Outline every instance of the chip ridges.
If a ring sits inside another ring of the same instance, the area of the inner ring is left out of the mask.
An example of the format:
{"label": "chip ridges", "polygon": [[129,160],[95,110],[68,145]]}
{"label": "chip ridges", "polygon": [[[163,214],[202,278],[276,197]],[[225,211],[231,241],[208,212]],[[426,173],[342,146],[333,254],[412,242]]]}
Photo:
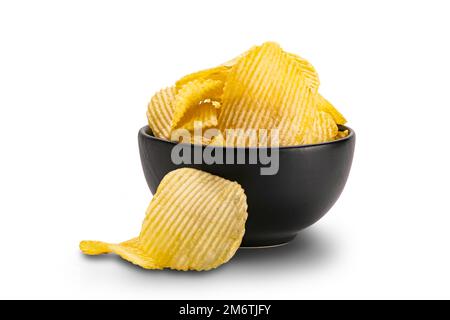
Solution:
{"label": "chip ridges", "polygon": [[84,241],[80,243],[80,248],[84,253],[93,255],[113,252],[125,259],[144,268],[151,269],[171,268],[178,270],[209,270],[227,262],[234,254],[239,247],[245,232],[245,224],[247,217],[247,206],[245,192],[239,184],[195,169],[184,168],[172,171],[163,178],[147,210],[146,216],[139,237],[120,244],[112,244],[96,241]]}
{"label": "chip ridges", "polygon": [[[269,140],[265,136],[254,139],[243,137],[236,139],[227,139],[226,129],[249,131],[267,130],[269,135],[272,129],[278,129],[279,145],[284,146],[324,142],[339,138],[335,126],[331,124],[329,117],[320,112],[330,115],[336,125],[346,124],[346,119],[331,103],[318,93],[320,82],[316,69],[309,61],[295,54],[286,52],[275,42],[266,42],[259,46],[255,46],[233,59],[218,66],[192,73],[178,80],[175,85],[175,93],[171,90],[170,103],[152,103],[158,105],[166,105],[172,108],[159,108],[164,110],[161,121],[163,129],[158,130],[161,125],[154,114],[157,108],[149,108],[149,124],[158,138],[170,139],[169,135],[179,129],[185,129],[192,135],[195,121],[202,122],[201,129],[215,128],[221,131],[222,136],[214,139],[201,139],[202,144],[211,144],[215,146],[244,147],[265,145]],[[184,142],[201,143],[192,138]],[[166,127],[170,119],[170,128]],[[333,138],[328,136],[337,133]],[[172,118],[167,118],[170,113]]]}
{"label": "chip ridges", "polygon": [[148,105],[147,112],[148,124],[155,136],[169,140],[170,139],[171,127],[174,110],[174,105],[176,93],[176,87],[169,87],[161,90],[156,93],[152,98]]}
{"label": "chip ridges", "polygon": [[323,111],[316,111],[315,114],[314,121],[312,126],[306,135],[304,140],[302,140],[302,144],[311,144],[330,141],[334,140],[338,133],[338,127],[334,121],[331,115]]}

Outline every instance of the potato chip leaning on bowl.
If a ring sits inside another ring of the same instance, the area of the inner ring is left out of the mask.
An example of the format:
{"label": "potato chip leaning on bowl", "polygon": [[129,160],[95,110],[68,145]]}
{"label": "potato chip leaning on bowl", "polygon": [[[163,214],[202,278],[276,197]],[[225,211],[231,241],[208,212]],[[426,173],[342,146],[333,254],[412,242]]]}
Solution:
{"label": "potato chip leaning on bowl", "polygon": [[176,93],[176,87],[169,87],[161,90],[156,93],[152,98],[148,105],[147,110],[147,116],[150,127],[156,136],[169,140],[170,140],[171,132],[172,120],[174,112],[175,107],[174,105]]}
{"label": "potato chip leaning on bowl", "polygon": [[169,268],[179,270],[209,270],[217,267],[231,259],[240,245],[245,232],[245,225],[247,217],[247,208],[246,195],[239,184],[202,171],[188,168],[182,168],[170,172],[162,180],[147,210],[140,235],[128,241],[117,244],[112,244],[96,241],[82,241],[79,246],[82,252],[89,255],[96,255],[110,253],[114,253],[135,264],[147,269],[158,269]]}

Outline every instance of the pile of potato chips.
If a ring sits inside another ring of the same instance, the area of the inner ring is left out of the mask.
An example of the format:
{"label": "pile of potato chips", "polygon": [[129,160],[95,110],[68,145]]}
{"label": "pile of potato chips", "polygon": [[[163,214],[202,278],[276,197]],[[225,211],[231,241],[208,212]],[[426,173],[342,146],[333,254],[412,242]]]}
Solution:
{"label": "pile of potato chips", "polygon": [[277,43],[268,42],[259,46],[255,46],[240,56],[220,66],[190,74],[177,81],[175,85],[157,92],[150,101],[147,112],[149,126],[155,136],[163,139],[172,140],[172,133],[183,128],[193,134],[195,123],[200,123],[203,130],[214,128],[219,132],[212,137],[203,137],[200,141],[204,144],[235,146],[260,146],[267,142],[258,137],[254,139],[227,139],[227,129],[256,130],[264,129],[269,131],[274,129],[278,130],[279,146],[311,144],[331,141],[347,136],[348,130],[340,132],[338,126],[344,124],[346,120],[333,105],[318,93],[319,81],[316,70],[308,61],[296,55],[283,51]]}
{"label": "pile of potato chips", "polygon": [[82,241],[79,246],[82,252],[89,255],[96,255],[110,253],[114,253],[135,264],[147,269],[158,269],[169,268],[179,270],[208,270],[217,267],[231,259],[240,245],[245,232],[245,225],[247,217],[247,205],[245,193],[239,184],[202,171],[186,168],[181,168],[168,173],[161,182],[147,210],[145,219],[139,236],[119,244],[113,244],[97,241]]}

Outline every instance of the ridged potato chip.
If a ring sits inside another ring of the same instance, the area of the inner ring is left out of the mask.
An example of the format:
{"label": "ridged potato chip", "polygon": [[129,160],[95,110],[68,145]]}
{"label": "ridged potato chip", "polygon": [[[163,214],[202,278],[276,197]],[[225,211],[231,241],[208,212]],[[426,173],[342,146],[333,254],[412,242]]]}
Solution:
{"label": "ridged potato chip", "polygon": [[217,109],[220,108],[220,101],[223,89],[223,82],[219,80],[205,79],[201,80],[194,80],[182,86],[182,87],[177,93],[174,104],[175,105],[172,120],[171,129],[174,130],[181,128],[186,129],[190,131],[194,129],[194,121],[201,121],[203,128],[208,128],[217,126]]}
{"label": "ridged potato chip", "polygon": [[159,138],[163,138],[169,140],[171,131],[172,121],[174,110],[174,104],[176,92],[176,87],[170,87],[161,90],[154,95],[148,105],[147,112],[148,124],[155,136]]}
{"label": "ridged potato chip", "polygon": [[169,268],[179,270],[208,270],[217,267],[231,259],[240,245],[245,231],[245,224],[247,217],[247,205],[245,193],[239,184],[195,169],[183,168],[168,173],[161,182],[148,208],[139,237],[130,240],[119,244],[111,244],[95,241],[81,241],[80,248],[84,254],[95,255],[109,253],[114,253],[135,264],[148,269],[158,269]]}
{"label": "ridged potato chip", "polygon": [[279,130],[280,145],[293,145],[296,141],[296,135],[305,135],[313,120],[312,116],[314,105],[315,94],[309,86],[310,82],[299,67],[298,61],[287,55],[283,51],[276,43],[268,42],[249,51],[249,53],[241,58],[232,66],[223,90],[222,103],[218,121],[220,130],[224,131],[228,128]]}

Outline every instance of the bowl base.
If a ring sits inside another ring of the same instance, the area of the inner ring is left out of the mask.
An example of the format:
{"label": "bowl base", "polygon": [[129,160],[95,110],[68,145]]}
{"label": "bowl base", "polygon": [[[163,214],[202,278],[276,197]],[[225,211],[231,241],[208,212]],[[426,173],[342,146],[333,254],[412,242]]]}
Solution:
{"label": "bowl base", "polygon": [[296,237],[298,235],[294,235],[289,237],[277,239],[261,241],[245,241],[241,244],[240,249],[262,249],[278,247],[286,245]]}

